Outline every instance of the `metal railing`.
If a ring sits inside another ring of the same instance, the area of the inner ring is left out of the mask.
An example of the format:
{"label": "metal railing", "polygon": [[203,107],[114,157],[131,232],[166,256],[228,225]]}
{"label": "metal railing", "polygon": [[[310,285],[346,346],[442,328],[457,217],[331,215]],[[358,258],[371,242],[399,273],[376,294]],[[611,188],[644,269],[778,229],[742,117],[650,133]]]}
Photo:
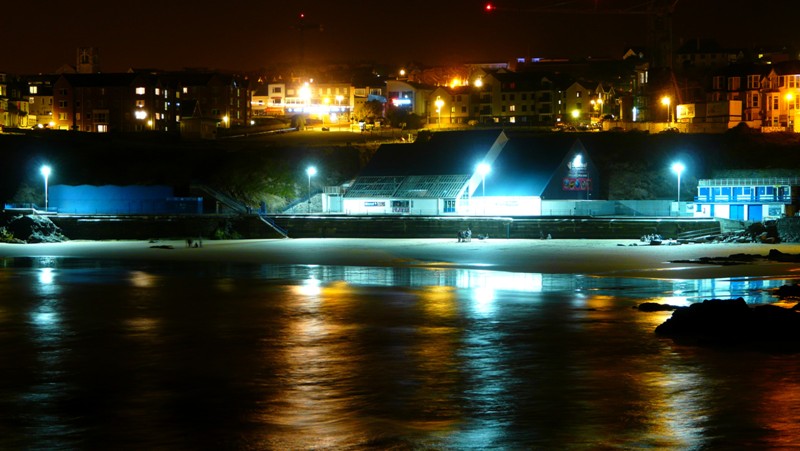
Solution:
{"label": "metal railing", "polygon": [[783,185],[800,186],[800,177],[769,177],[767,178],[734,178],[712,179],[704,179],[698,180],[698,186],[704,186],[721,187],[725,186],[736,187],[744,186],[748,187],[763,186],[772,186]]}

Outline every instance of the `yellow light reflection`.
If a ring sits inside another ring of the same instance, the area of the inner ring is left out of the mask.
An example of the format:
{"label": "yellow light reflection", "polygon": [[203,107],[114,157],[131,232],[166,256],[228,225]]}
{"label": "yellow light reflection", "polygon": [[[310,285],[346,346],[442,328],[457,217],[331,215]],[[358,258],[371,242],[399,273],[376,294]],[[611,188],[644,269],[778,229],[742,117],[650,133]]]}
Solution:
{"label": "yellow light reflection", "polygon": [[146,272],[140,271],[131,271],[129,275],[129,280],[131,284],[136,287],[143,288],[150,288],[156,285],[157,277],[153,275]]}
{"label": "yellow light reflection", "polygon": [[125,328],[131,335],[138,336],[152,336],[157,330],[159,325],[159,321],[153,318],[140,317],[138,318],[133,318],[125,320],[124,323]]}
{"label": "yellow light reflection", "polygon": [[[347,315],[349,311],[340,309],[341,302],[353,292],[346,283],[333,283],[330,287],[322,285],[318,279],[309,278],[302,285],[291,288],[292,294],[286,301],[287,322],[280,335],[286,337],[286,345],[282,350],[285,372],[279,376],[286,380],[285,388],[275,398],[265,401],[270,407],[258,413],[259,421],[287,427],[284,434],[270,431],[269,441],[290,443],[299,448],[338,448],[359,440],[363,431],[353,430],[355,423],[342,420],[351,414],[352,406],[349,391],[358,391],[352,376],[360,371],[355,365],[361,358],[350,338],[353,328],[342,326],[351,322],[339,319],[339,315]],[[267,347],[270,353],[275,353],[275,348]]]}
{"label": "yellow light reflection", "polygon": [[425,288],[421,295],[421,304],[427,316],[434,317],[451,318],[456,316],[457,312],[456,296],[453,287],[435,286]]}

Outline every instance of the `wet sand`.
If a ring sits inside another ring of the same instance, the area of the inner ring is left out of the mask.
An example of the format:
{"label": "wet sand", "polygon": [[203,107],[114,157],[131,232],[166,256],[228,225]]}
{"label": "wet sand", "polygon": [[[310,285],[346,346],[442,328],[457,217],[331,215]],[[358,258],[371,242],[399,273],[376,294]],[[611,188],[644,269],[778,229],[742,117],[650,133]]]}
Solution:
{"label": "wet sand", "polygon": [[671,262],[706,257],[725,257],[735,254],[752,254],[766,256],[772,248],[788,254],[800,254],[800,244],[699,244],[648,246],[634,240],[505,240],[501,239],[475,240],[469,243],[458,243],[453,239],[285,239],[281,240],[238,240],[204,241],[202,248],[188,248],[183,241],[71,241],[63,243],[29,244],[0,244],[0,258],[33,257],[56,257],[145,261],[228,262],[274,264],[417,267],[445,268],[452,267],[524,272],[578,274],[605,276],[686,279],[729,277],[800,277],[800,264],[760,260],[750,264],[714,265]]}

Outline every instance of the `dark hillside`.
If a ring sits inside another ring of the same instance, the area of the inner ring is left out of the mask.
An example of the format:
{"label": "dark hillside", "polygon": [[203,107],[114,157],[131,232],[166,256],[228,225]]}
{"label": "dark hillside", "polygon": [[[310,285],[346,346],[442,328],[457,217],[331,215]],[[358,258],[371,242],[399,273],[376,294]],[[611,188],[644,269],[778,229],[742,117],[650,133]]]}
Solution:
{"label": "dark hillside", "polygon": [[[257,141],[222,140],[205,142],[184,142],[172,136],[156,135],[119,136],[107,134],[79,134],[51,132],[28,136],[0,135],[0,200],[11,200],[24,184],[38,191],[42,183],[39,167],[46,162],[54,167],[50,184],[92,185],[167,184],[175,187],[179,196],[193,183],[207,183],[233,191],[247,192],[249,188],[234,185],[261,185],[258,189],[290,200],[304,193],[306,180],[304,170],[310,163],[322,167],[314,186],[342,183],[354,177],[364,165],[365,150],[355,146],[276,146]],[[761,176],[765,174],[800,174],[800,136],[793,134],[766,134],[732,131],[723,135],[619,133],[547,133],[535,135],[535,141],[544,146],[569,147],[579,138],[599,169],[603,198],[669,197],[674,191],[674,177],[668,172],[672,161],[681,160],[687,167],[684,190],[690,193],[697,179],[718,176]],[[510,130],[508,134],[526,133]]]}

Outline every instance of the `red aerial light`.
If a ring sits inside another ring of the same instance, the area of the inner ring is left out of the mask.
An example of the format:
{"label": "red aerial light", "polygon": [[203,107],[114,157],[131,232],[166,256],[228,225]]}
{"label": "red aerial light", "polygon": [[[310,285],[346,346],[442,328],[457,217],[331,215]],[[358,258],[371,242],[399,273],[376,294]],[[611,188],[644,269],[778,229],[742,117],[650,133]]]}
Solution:
{"label": "red aerial light", "polygon": [[485,6],[485,11],[487,12],[491,12],[497,8],[491,3],[487,3]]}

